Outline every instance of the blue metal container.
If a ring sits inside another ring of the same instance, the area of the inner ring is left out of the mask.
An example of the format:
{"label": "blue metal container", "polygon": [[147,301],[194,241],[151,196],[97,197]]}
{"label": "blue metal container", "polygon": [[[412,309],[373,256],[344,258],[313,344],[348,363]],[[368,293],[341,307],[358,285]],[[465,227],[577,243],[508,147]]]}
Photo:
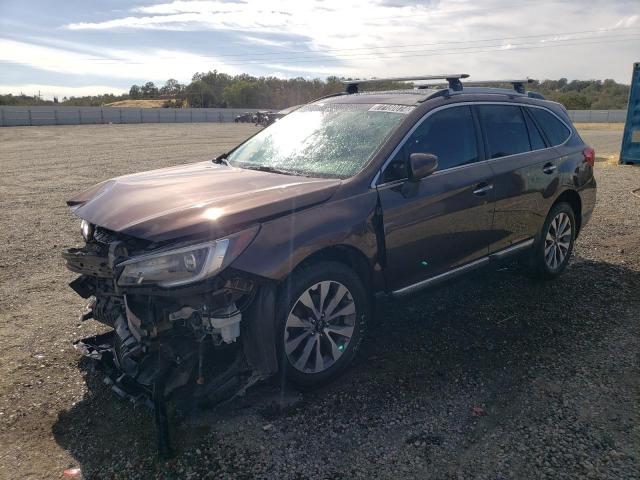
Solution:
{"label": "blue metal container", "polygon": [[634,63],[631,84],[627,114],[622,143],[620,158],[620,164],[640,164],[640,62]]}

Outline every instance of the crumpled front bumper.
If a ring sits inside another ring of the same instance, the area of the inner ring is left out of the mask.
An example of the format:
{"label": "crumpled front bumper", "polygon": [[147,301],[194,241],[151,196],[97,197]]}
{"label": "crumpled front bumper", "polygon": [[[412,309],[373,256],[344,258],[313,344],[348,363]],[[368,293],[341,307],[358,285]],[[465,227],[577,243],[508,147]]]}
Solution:
{"label": "crumpled front bumper", "polygon": [[73,346],[85,356],[95,361],[96,363],[105,374],[104,383],[119,397],[130,402],[135,406],[143,406],[153,410],[152,395],[152,390],[144,386],[125,373],[119,368],[115,346],[115,331],[111,331],[106,333],[82,339],[74,342]]}

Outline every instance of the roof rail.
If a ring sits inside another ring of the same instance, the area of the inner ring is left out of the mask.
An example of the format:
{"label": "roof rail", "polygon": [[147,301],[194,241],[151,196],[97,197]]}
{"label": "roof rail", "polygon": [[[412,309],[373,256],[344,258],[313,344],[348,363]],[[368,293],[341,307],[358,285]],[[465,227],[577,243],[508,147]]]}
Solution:
{"label": "roof rail", "polygon": [[516,92],[521,94],[525,94],[525,84],[533,84],[536,80],[526,77],[528,78],[516,80],[511,79],[509,80],[496,80],[474,81],[470,81],[468,82],[470,86],[489,86],[499,84],[511,84]]}
{"label": "roof rail", "polygon": [[459,79],[468,78],[469,74],[444,74],[440,75],[432,75],[420,76],[400,77],[376,78],[361,80],[345,80],[341,83],[347,84],[346,91],[349,94],[358,93],[358,86],[361,84],[388,81],[406,81],[429,80],[441,80],[445,79],[449,84],[449,88],[454,91],[458,91],[462,90],[462,84]]}

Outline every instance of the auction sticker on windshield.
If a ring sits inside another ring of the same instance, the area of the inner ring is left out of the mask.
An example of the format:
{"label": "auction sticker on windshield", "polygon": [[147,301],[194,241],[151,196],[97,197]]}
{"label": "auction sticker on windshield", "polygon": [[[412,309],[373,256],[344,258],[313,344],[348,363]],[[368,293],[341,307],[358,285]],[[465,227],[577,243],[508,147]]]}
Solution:
{"label": "auction sticker on windshield", "polygon": [[368,111],[377,111],[397,113],[407,114],[411,112],[416,107],[412,106],[390,104],[374,104]]}

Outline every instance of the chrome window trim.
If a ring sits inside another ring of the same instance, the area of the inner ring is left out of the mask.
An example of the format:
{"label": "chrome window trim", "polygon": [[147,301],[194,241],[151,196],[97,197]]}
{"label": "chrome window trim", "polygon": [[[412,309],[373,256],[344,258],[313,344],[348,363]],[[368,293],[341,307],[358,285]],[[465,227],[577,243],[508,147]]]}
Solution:
{"label": "chrome window trim", "polygon": [[379,184],[377,183],[385,169],[398,152],[404,145],[409,138],[422,123],[433,114],[446,109],[462,106],[485,105],[508,105],[522,107],[538,108],[547,111],[557,118],[569,131],[569,135],[563,143],[557,145],[515,154],[474,162],[469,164],[461,165],[434,172],[431,176],[444,172],[454,171],[458,169],[496,161],[534,152],[539,152],[563,146],[573,137],[574,133],[573,129],[561,118],[556,113],[544,106],[513,102],[482,101],[472,102],[466,102],[454,103],[438,107],[424,114],[405,135],[375,174],[370,184],[370,188],[376,188],[394,184],[406,181],[408,178],[405,178]]}

